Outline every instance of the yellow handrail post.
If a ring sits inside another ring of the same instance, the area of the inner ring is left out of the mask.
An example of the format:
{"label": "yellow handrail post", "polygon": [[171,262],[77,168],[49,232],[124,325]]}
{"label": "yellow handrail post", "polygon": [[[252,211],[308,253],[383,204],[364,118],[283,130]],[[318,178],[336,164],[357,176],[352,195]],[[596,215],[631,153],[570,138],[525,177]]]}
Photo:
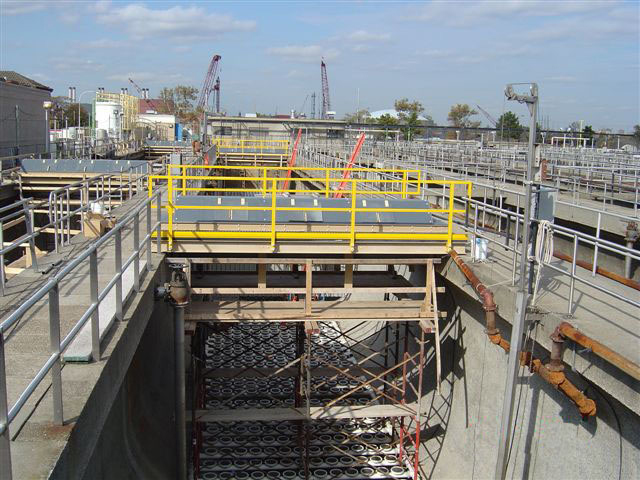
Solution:
{"label": "yellow handrail post", "polygon": [[262,188],[262,192],[263,198],[266,194],[267,186],[267,167],[263,168],[263,175]]}
{"label": "yellow handrail post", "polygon": [[453,228],[453,213],[455,184],[453,182],[449,182],[449,202],[448,213],[447,248],[452,248]]}
{"label": "yellow handrail post", "polygon": [[330,184],[329,179],[330,175],[330,171],[327,167],[326,171],[325,190],[325,197],[328,198],[329,198],[330,190]]}
{"label": "yellow handrail post", "polygon": [[351,214],[350,235],[350,244],[351,252],[355,251],[355,230],[356,208],[356,181],[353,177],[351,180],[352,185],[351,194],[352,198],[351,205]]}
{"label": "yellow handrail post", "polygon": [[185,166],[182,166],[181,170],[182,182],[182,195],[186,195],[186,170]]}
{"label": "yellow handrail post", "polygon": [[406,199],[407,183],[408,176],[407,171],[403,171],[402,188],[402,199]]}
{"label": "yellow handrail post", "polygon": [[271,214],[271,246],[273,252],[275,250],[276,242],[276,192],[277,180],[273,178],[272,182],[271,195],[272,193]]}
{"label": "yellow handrail post", "polygon": [[167,203],[168,225],[167,229],[168,241],[167,239],[168,247],[168,251],[172,251],[173,239],[173,214],[174,210],[173,197],[173,180],[171,172],[171,169],[169,169],[168,178],[168,199]]}

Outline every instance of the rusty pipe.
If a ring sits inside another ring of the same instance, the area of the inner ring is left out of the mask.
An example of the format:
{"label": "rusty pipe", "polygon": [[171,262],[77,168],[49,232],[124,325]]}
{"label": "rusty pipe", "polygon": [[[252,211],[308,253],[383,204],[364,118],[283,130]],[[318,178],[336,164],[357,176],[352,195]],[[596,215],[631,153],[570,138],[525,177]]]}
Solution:
{"label": "rusty pipe", "polygon": [[480,298],[485,312],[485,323],[486,327],[485,331],[491,342],[499,346],[508,352],[509,350],[509,342],[502,337],[499,330],[496,327],[496,314],[497,306],[495,302],[493,292],[481,282],[470,268],[459,256],[452,248],[449,252],[451,257],[464,275],[469,281]]}
{"label": "rusty pipe", "polygon": [[[530,352],[520,352],[520,359],[521,365],[529,367],[530,371],[539,375],[550,384],[564,393],[577,407],[583,417],[596,415],[596,406],[594,401],[583,394],[565,376],[562,358],[564,351],[564,338],[560,333],[552,335],[553,342],[550,365],[546,366],[542,364],[541,360],[534,358]],[[494,300],[492,291],[484,285],[480,281],[473,272],[458,255],[454,250],[450,250],[449,254],[464,275],[471,283],[482,300],[484,309],[487,328],[485,330],[491,342],[499,346],[508,352],[510,348],[510,342],[504,339],[495,326],[495,314],[497,307]]]}
{"label": "rusty pipe", "polygon": [[597,410],[595,402],[582,393],[574,384],[567,379],[563,371],[554,371],[544,365],[540,359],[535,358],[528,352],[522,352],[520,356],[521,365],[528,366],[531,372],[534,372],[541,376],[545,381],[564,393],[576,406],[584,418],[595,415]]}
{"label": "rusty pipe", "polygon": [[568,338],[581,346],[591,349],[592,352],[617,367],[637,380],[640,380],[640,366],[617,352],[612,350],[599,342],[584,334],[567,322],[562,322],[556,329],[552,336],[557,335]]}

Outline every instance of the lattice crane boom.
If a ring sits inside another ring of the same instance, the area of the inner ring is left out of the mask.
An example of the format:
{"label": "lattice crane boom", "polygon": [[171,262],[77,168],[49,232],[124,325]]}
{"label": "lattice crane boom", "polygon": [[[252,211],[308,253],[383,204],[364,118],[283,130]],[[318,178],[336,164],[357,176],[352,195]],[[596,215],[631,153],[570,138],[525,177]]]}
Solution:
{"label": "lattice crane boom", "polygon": [[137,91],[140,96],[140,98],[144,100],[150,110],[157,111],[157,108],[155,104],[152,100],[148,98],[148,89],[142,89],[132,78],[128,78],[129,81],[134,87]]}
{"label": "lattice crane boom", "polygon": [[217,77],[214,87],[215,110],[215,112],[219,114],[220,112],[220,98],[221,88],[220,79],[221,78]]}
{"label": "lattice crane boom", "polygon": [[322,94],[322,107],[321,118],[326,119],[327,117],[327,112],[331,110],[328,79],[327,75],[326,66],[323,58],[321,61],[321,72]]}
{"label": "lattice crane boom", "polygon": [[498,122],[492,117],[488,112],[478,105],[477,106],[478,108],[489,121],[494,127],[496,127]]}
{"label": "lattice crane boom", "polygon": [[221,58],[221,55],[214,55],[211,60],[207,73],[204,80],[203,86],[201,90],[197,106],[200,108],[205,108],[206,105],[208,105],[209,97],[211,93],[215,87],[214,83],[217,76],[218,65]]}

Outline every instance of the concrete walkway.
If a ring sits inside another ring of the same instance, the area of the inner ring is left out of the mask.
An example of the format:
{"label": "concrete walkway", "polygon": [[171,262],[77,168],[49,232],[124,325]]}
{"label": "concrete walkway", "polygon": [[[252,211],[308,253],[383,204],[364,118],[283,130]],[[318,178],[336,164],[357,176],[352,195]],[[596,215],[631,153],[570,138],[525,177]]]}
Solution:
{"label": "concrete walkway", "polygon": [[[46,296],[26,313],[19,322],[5,333],[5,355],[9,408],[14,405],[19,396],[50,356],[49,307],[48,297]],[[72,240],[71,244],[63,247],[59,253],[51,253],[38,259],[40,272],[28,269],[10,279],[5,288],[6,294],[0,298],[0,313],[3,320],[69,262],[86,249],[96,239],[87,239],[82,235],[77,235]],[[89,261],[80,265],[60,282],[60,328],[61,340],[66,336],[91,304],[89,288]],[[111,238],[98,252],[99,291],[104,289],[115,273],[115,240]],[[64,356],[76,361],[89,361],[91,356],[90,320],[76,338],[77,342],[68,348]],[[32,414],[50,384],[47,377],[21,411],[10,427],[13,437],[21,429],[24,423]],[[101,341],[110,335],[109,329],[113,326],[115,314],[115,286],[100,305],[100,319]],[[122,248],[123,262],[134,252],[132,225],[122,230]],[[144,199],[146,195],[133,198],[112,212],[117,220],[122,218]],[[123,299],[133,293],[133,262],[123,277]],[[144,208],[140,215],[140,240],[146,236],[146,213]],[[142,249],[140,269],[146,264],[146,250]],[[77,390],[90,389],[90,385],[76,385]],[[152,210],[152,218],[156,211]]]}

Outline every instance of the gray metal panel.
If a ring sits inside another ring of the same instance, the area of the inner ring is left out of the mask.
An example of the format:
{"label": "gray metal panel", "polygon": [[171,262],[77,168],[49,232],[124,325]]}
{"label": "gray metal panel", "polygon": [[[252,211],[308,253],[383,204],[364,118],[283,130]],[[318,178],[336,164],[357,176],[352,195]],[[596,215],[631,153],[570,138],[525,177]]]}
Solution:
{"label": "gray metal panel", "polygon": [[74,173],[117,173],[126,171],[133,167],[139,167],[136,173],[146,173],[149,166],[148,161],[138,160],[122,160],[100,159],[21,159],[20,164],[23,171],[27,173],[57,172]]}
{"label": "gray metal panel", "polygon": [[[304,223],[305,221],[304,211],[297,210],[299,211],[278,211],[276,214],[276,222],[279,223],[300,223],[300,222]],[[278,207],[291,207],[295,208],[298,200],[294,197],[279,197],[275,200]]]}
{"label": "gray metal panel", "polygon": [[[259,196],[248,197],[206,196],[177,196],[176,206],[199,206],[208,205],[264,207],[264,210],[187,210],[177,209],[175,221],[188,223],[227,222],[270,223],[271,217],[271,198]],[[383,211],[388,208],[404,208],[425,209],[429,207],[425,201],[419,200],[357,199],[357,208],[365,208],[364,200],[367,208],[380,208],[381,212],[361,212],[356,214],[356,224],[399,224],[422,225],[438,223],[429,213],[421,212],[394,213]],[[349,212],[291,210],[278,212],[276,220],[277,224],[292,223],[304,223],[349,224],[351,219]],[[279,196],[276,201],[278,207],[305,207],[350,208],[352,200],[302,196]]]}
{"label": "gray metal panel", "polygon": [[[414,224],[418,225],[433,224],[434,222],[432,215],[426,212],[395,212],[393,215],[395,224]],[[427,202],[420,200],[399,200],[389,200],[389,208],[408,209],[421,209],[423,210],[429,208]]]}
{"label": "gray metal panel", "polygon": [[[350,224],[350,216],[349,212],[343,212],[323,211],[323,223],[332,224]],[[349,199],[328,199],[324,198],[326,199],[321,199],[321,205],[332,208],[350,208],[351,200]]]}
{"label": "gray metal panel", "polygon": [[[355,218],[357,224],[375,224],[379,223],[378,218],[377,212],[357,212],[356,215],[356,220]],[[372,200],[368,199],[356,199],[356,208],[372,208],[377,205],[371,204]]]}
{"label": "gray metal panel", "polygon": [[395,217],[393,213],[384,211],[386,207],[387,203],[384,199],[367,199],[367,208],[373,208],[380,209],[380,211],[375,212],[376,216],[377,222],[383,224],[391,224],[395,223]]}
{"label": "gray metal panel", "polygon": [[261,206],[265,208],[265,210],[252,210],[248,211],[248,221],[251,223],[270,223],[271,219],[271,214],[270,210],[271,204],[271,198],[255,197],[245,197],[248,205],[253,206]]}
{"label": "gray metal panel", "polygon": [[539,196],[539,202],[535,210],[536,218],[540,220],[545,220],[553,222],[555,218],[555,203],[557,199],[557,189],[549,187],[540,187]]}

